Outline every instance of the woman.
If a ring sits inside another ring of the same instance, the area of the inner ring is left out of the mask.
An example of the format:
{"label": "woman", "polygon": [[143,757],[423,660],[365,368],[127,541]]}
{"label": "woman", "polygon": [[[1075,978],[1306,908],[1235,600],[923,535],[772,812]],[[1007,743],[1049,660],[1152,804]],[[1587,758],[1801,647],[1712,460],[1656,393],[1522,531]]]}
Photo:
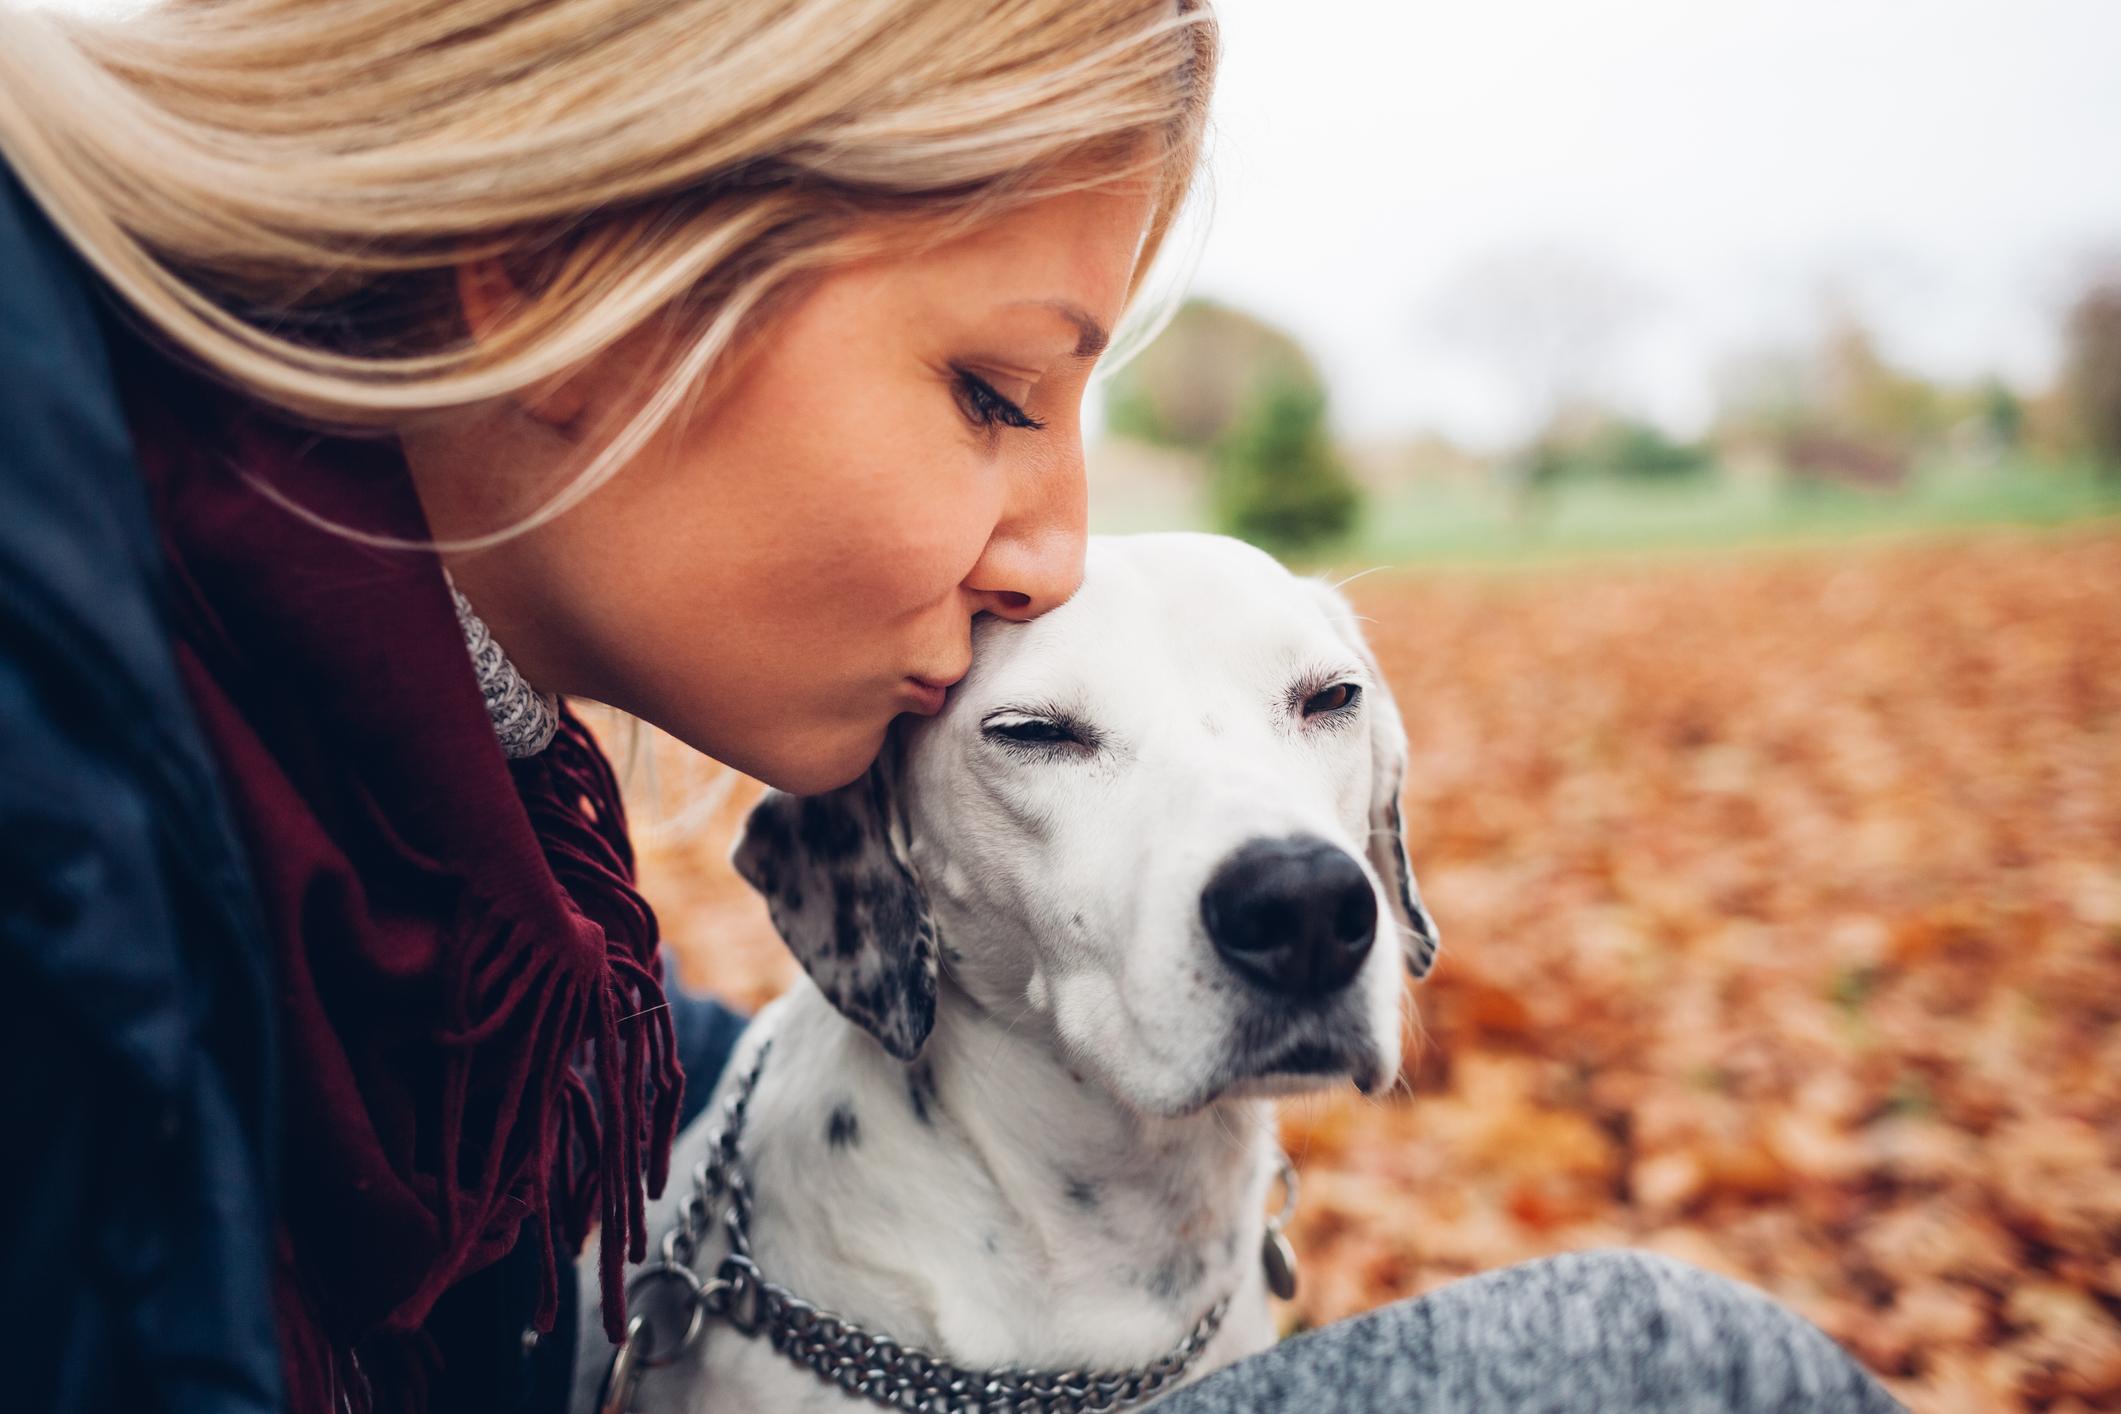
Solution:
{"label": "woman", "polygon": [[[901,711],[932,712],[965,665],[975,615],[1036,616],[1072,593],[1082,561],[1081,395],[1192,182],[1217,49],[1205,5],[1174,0],[1030,0],[1005,6],[892,0],[333,0],[168,0],[120,24],[0,17],[0,353],[7,361],[0,565],[5,722],[7,1133],[33,1164],[1,1206],[12,1405],[42,1409],[534,1409],[566,1386],[567,1266],[600,1223],[607,1330],[621,1330],[620,1254],[642,1251],[642,1192],[660,1185],[683,1089],[710,1090],[734,1019],[665,999],[610,770],[560,698],[610,702],[773,785],[815,792],[858,776]],[[1821,1335],[1760,1299],[1686,1268],[1612,1256],[1524,1268],[1295,1342],[1172,1400],[1170,1408],[1390,1407],[1425,1391],[1580,1406],[1584,1393],[1754,1408],[1805,1391],[1852,1405],[1883,1398]],[[1582,1365],[1563,1384],[1532,1357],[1561,1351]]]}

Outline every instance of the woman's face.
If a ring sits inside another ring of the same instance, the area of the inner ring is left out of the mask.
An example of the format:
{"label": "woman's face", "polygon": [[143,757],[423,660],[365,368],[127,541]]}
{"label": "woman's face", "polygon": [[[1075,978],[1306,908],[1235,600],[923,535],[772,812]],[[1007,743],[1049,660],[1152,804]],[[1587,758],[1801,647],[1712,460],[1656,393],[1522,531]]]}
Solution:
{"label": "woman's face", "polygon": [[[786,790],[809,793],[847,783],[869,765],[898,713],[932,710],[970,662],[970,622],[981,613],[1029,619],[1065,601],[1081,580],[1086,514],[1080,406],[1096,356],[1119,313],[1152,208],[1146,185],[1133,181],[1047,199],[947,244],[826,273],[765,328],[690,414],[675,418],[652,446],[581,503],[545,526],[488,550],[447,556],[453,576],[534,686],[609,703],[649,721],[719,760]],[[557,389],[405,438],[409,460],[434,533],[445,540],[490,530],[530,507],[523,497],[579,458],[584,434],[633,405],[643,367],[624,344]]]}

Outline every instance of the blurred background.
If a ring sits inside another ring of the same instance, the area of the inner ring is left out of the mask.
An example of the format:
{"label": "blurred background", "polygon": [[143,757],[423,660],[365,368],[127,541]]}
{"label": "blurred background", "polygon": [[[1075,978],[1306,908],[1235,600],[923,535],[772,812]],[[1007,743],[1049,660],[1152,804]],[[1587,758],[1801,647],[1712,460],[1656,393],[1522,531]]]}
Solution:
{"label": "blurred background", "polygon": [[[1305,1180],[1296,1236],[1307,1279],[1287,1323],[1312,1325],[1490,1267],[1569,1248],[1640,1244],[1757,1282],[1828,1329],[1919,1410],[2121,1408],[2121,247],[2121,8],[2098,0],[1846,0],[1284,4],[1220,0],[1227,44],[1211,188],[1161,279],[1169,325],[1098,388],[1087,419],[1095,527],[1223,529],[1350,582],[1411,731],[1410,851],[1445,940],[1397,1094],[1290,1104],[1284,1128]],[[691,982],[760,1002],[788,977],[762,910],[723,862],[753,786],[663,752],[637,777],[646,882]]]}

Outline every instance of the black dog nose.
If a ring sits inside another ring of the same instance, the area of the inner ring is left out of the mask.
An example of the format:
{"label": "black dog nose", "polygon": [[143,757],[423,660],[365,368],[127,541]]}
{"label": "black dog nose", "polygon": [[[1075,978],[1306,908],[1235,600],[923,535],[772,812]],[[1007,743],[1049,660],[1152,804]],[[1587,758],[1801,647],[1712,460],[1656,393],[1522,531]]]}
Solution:
{"label": "black dog nose", "polygon": [[1371,883],[1354,857],[1318,837],[1251,840],[1231,854],[1215,871],[1202,895],[1201,913],[1211,941],[1234,969],[1278,993],[1314,997],[1344,987],[1359,969],[1373,942],[1378,911]]}

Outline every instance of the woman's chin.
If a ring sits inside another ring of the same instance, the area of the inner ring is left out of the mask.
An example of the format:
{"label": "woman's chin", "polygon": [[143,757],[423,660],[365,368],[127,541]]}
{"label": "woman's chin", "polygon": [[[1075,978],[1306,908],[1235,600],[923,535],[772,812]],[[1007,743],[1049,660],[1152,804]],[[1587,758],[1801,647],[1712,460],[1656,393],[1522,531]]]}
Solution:
{"label": "woman's chin", "polygon": [[769,786],[793,795],[820,795],[853,783],[869,769],[884,744],[889,722],[867,731],[821,732],[809,737],[797,732],[773,742],[771,751],[752,763],[730,763]]}

